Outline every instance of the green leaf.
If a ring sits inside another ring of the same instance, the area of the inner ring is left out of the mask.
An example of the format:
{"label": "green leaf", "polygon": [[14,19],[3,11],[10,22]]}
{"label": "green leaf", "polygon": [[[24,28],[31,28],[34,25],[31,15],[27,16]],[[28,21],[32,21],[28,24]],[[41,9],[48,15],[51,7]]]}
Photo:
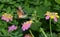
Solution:
{"label": "green leaf", "polygon": [[60,32],[58,31],[60,31],[60,25],[58,24],[57,23],[56,31]]}
{"label": "green leaf", "polygon": [[[44,2],[44,6],[51,6],[51,2],[46,0]],[[48,4],[47,5],[47,3],[48,3]]]}
{"label": "green leaf", "polygon": [[8,7],[6,10],[6,12],[9,12],[7,13],[11,12],[11,7]]}
{"label": "green leaf", "polygon": [[8,35],[8,31],[6,29],[2,29],[2,32],[4,36]]}
{"label": "green leaf", "polygon": [[4,4],[1,4],[0,7],[0,11],[4,6]]}
{"label": "green leaf", "polygon": [[0,26],[1,30],[3,28],[7,28],[7,23],[4,21],[0,21],[1,28]]}
{"label": "green leaf", "polygon": [[41,23],[40,22],[36,22],[32,24],[30,28],[35,31],[38,31],[41,25]]}
{"label": "green leaf", "polygon": [[55,0],[56,3],[60,4],[60,0]]}
{"label": "green leaf", "polygon": [[10,5],[11,4],[16,4],[16,1],[8,1]]}
{"label": "green leaf", "polygon": [[39,7],[34,8],[37,10],[37,13],[36,13],[38,17],[43,18],[44,18],[44,14],[47,13],[45,12],[49,10],[49,7],[41,6]]}
{"label": "green leaf", "polygon": [[58,22],[60,25],[60,19],[59,17]]}
{"label": "green leaf", "polygon": [[14,5],[15,7],[19,7],[21,5],[19,3],[15,3]]}
{"label": "green leaf", "polygon": [[14,20],[10,23],[13,24],[18,25],[18,22],[15,20]]}

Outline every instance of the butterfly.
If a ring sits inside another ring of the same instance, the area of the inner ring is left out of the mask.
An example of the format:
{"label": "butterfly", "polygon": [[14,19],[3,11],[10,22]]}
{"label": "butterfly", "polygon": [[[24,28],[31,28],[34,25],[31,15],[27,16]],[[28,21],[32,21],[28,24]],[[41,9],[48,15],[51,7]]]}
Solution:
{"label": "butterfly", "polygon": [[19,7],[17,13],[18,17],[20,18],[24,18],[28,15],[25,15],[21,7]]}

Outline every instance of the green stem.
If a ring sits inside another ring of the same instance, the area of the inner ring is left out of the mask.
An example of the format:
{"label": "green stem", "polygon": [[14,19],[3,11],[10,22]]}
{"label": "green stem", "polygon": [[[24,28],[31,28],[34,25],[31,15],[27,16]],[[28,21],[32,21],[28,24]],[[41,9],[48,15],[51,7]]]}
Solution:
{"label": "green stem", "polygon": [[29,30],[29,31],[32,36],[33,37],[35,36],[33,35],[31,30]]}
{"label": "green stem", "polygon": [[50,20],[50,33],[51,37],[53,37],[52,35],[52,31],[51,22],[51,18]]}
{"label": "green stem", "polygon": [[41,31],[45,37],[47,37],[47,36],[44,31],[43,28],[40,28]]}

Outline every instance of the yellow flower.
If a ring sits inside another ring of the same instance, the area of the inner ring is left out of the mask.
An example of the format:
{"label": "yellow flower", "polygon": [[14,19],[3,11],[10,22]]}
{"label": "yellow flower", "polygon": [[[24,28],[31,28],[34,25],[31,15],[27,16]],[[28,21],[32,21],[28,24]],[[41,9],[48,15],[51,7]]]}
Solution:
{"label": "yellow flower", "polygon": [[55,12],[51,13],[50,14],[50,18],[53,19],[56,17],[57,18],[59,18],[58,13],[53,13]]}
{"label": "yellow flower", "polygon": [[47,11],[46,15],[45,13],[46,17],[45,17],[47,21],[49,18],[54,19],[55,22],[57,22],[57,18],[59,18],[58,13],[54,12],[51,12]]}

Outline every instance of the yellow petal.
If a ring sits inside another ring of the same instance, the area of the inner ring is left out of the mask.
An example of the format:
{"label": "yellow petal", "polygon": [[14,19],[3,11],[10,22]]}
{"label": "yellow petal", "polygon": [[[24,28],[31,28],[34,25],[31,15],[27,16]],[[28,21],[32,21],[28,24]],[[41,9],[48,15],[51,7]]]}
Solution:
{"label": "yellow petal", "polygon": [[59,18],[59,16],[55,16],[58,18]]}
{"label": "yellow petal", "polygon": [[44,15],[50,15],[50,12],[48,10],[47,13]]}
{"label": "yellow petal", "polygon": [[54,16],[50,16],[51,19],[54,19]]}

